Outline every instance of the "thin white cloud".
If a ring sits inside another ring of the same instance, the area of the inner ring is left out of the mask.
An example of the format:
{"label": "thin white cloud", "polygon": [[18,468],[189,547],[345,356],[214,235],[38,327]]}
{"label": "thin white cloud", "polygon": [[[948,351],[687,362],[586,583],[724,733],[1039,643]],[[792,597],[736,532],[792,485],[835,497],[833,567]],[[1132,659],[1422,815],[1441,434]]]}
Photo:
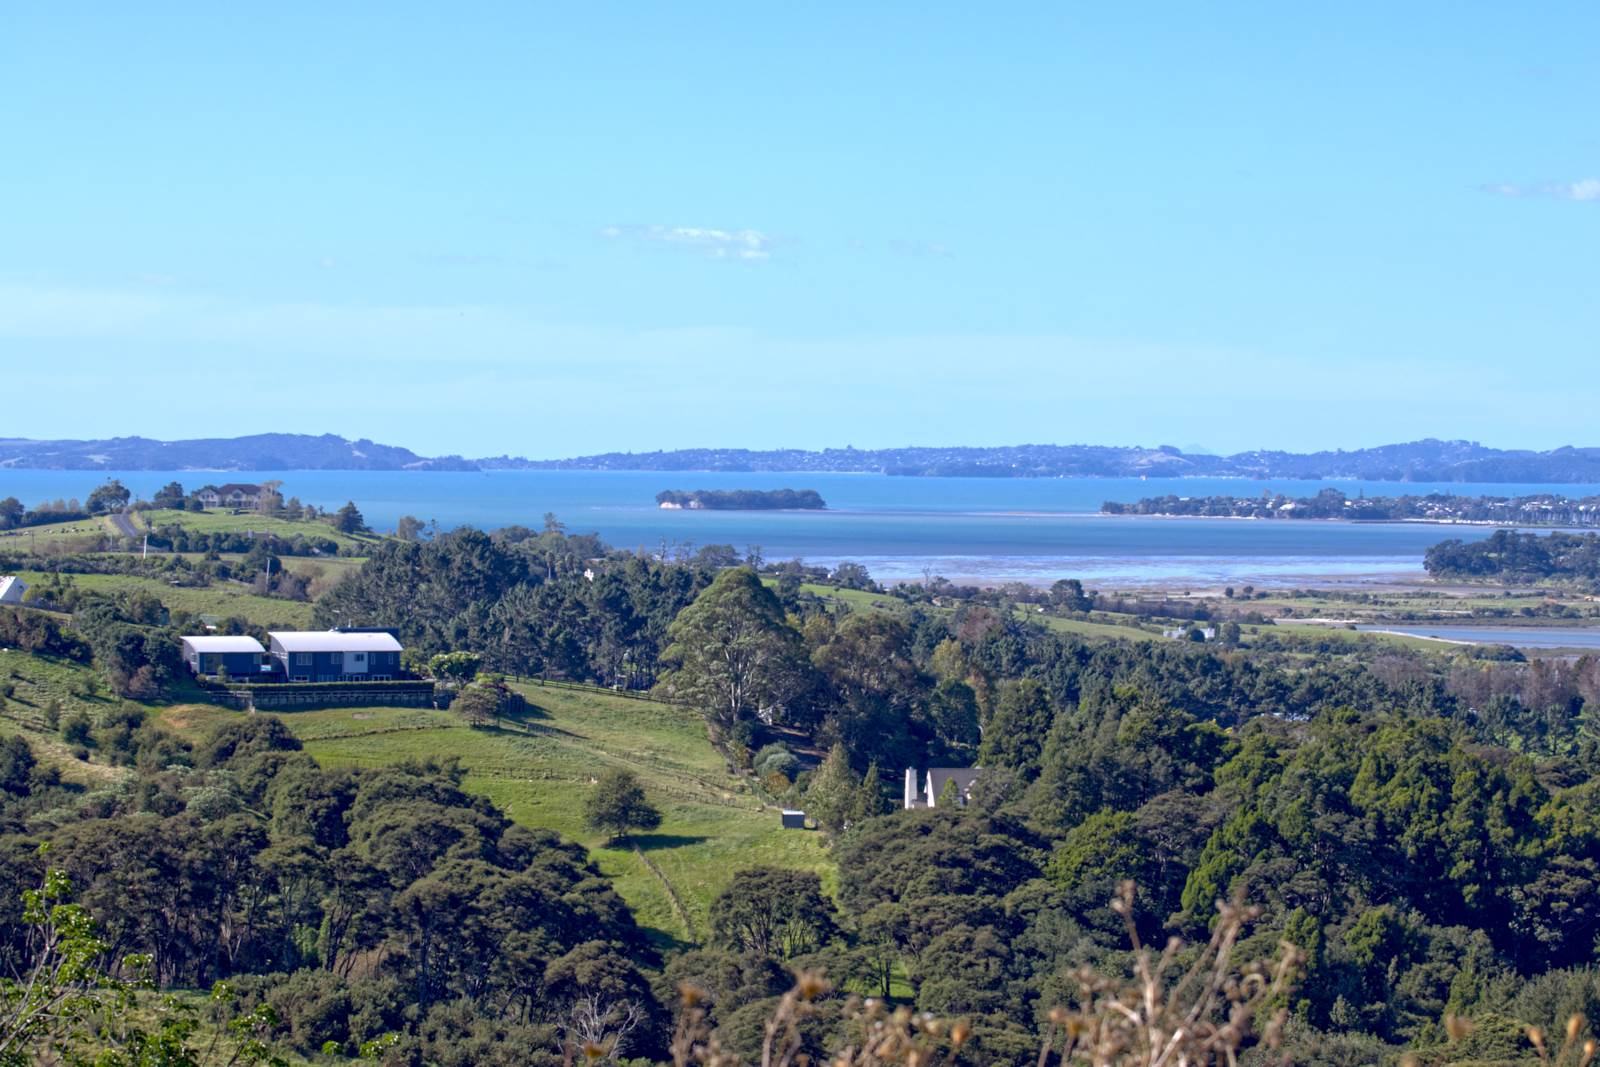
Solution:
{"label": "thin white cloud", "polygon": [[1591,177],[1571,181],[1549,182],[1534,184],[1496,183],[1484,186],[1484,190],[1499,195],[1513,197],[1541,197],[1580,202],[1600,201],[1600,178]]}
{"label": "thin white cloud", "polygon": [[770,259],[776,242],[771,236],[759,230],[749,228],[737,229],[657,225],[643,226],[609,225],[599,231],[600,236],[613,240],[625,239],[648,244],[656,244],[696,251],[710,258],[757,262]]}
{"label": "thin white cloud", "polygon": [[948,246],[942,242],[917,239],[896,239],[889,242],[889,249],[897,254],[914,257],[937,258],[945,258],[951,254]]}

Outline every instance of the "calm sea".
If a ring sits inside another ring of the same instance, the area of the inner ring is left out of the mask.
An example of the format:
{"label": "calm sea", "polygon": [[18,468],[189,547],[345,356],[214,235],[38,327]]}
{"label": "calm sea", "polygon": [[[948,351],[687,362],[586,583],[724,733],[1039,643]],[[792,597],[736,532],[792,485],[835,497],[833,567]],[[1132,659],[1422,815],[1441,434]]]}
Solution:
{"label": "calm sea", "polygon": [[1600,649],[1600,630],[1553,627],[1508,627],[1446,626],[1431,625],[1427,626],[1357,626],[1358,631],[1393,633],[1452,642],[1509,645],[1521,648],[1549,649],[1554,648]]}
{"label": "calm sea", "polygon": [[[1225,479],[1013,479],[913,478],[850,474],[766,474],[538,471],[451,473],[316,471],[260,472],[95,472],[2,470],[0,496],[16,496],[30,506],[47,499],[85,497],[103,478],[115,476],[144,498],[173,479],[192,489],[209,482],[282,480],[284,493],[330,509],[353,499],[374,528],[389,529],[403,513],[450,528],[465,524],[486,528],[515,524],[535,526],[551,511],[574,532],[596,532],[614,546],[655,552],[684,543],[759,546],[766,559],[802,558],[813,563],[861,562],[880,580],[919,578],[930,572],[954,579],[1046,581],[1074,576],[1102,585],[1242,583],[1292,585],[1316,579],[1355,582],[1420,577],[1423,551],[1444,537],[1480,538],[1489,528],[1421,525],[1106,517],[1095,514],[1102,503],[1172,493],[1191,497],[1221,493],[1311,495],[1324,486],[1372,496],[1433,491],[1501,495],[1556,491],[1578,496],[1600,493],[1600,485],[1543,486]],[[830,504],[826,512],[741,512],[661,511],[653,498],[662,489],[781,488],[816,488]]]}

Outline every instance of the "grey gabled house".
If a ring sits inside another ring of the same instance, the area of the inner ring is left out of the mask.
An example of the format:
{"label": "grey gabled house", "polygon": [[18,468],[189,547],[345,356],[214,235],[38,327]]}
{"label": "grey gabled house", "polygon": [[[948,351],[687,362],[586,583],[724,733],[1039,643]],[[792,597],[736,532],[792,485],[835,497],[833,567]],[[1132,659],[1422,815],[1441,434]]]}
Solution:
{"label": "grey gabled house", "polygon": [[196,498],[206,508],[226,507],[244,509],[260,508],[262,494],[262,486],[243,483],[228,483],[217,487],[207,486],[196,493]]}
{"label": "grey gabled house", "polygon": [[255,638],[241,635],[195,635],[181,637],[182,655],[191,672],[197,675],[216,675],[224,668],[231,678],[254,681],[262,673],[265,660],[265,649]]}
{"label": "grey gabled house", "polygon": [[326,631],[273,631],[269,633],[269,651],[283,677],[290,682],[390,681],[400,675],[402,644],[389,632]]}

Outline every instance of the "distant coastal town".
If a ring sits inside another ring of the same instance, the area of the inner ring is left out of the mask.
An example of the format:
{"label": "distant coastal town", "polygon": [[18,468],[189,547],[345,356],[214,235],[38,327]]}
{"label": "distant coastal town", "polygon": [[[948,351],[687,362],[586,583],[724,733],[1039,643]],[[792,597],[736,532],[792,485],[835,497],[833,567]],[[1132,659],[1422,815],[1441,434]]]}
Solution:
{"label": "distant coastal town", "polygon": [[1327,488],[1308,498],[1265,493],[1258,497],[1227,495],[1192,497],[1169,495],[1144,498],[1130,504],[1107,500],[1101,507],[1101,514],[1170,517],[1207,517],[1292,520],[1339,520],[1369,522],[1422,522],[1462,524],[1573,527],[1600,527],[1600,497],[1573,498],[1550,494],[1508,497],[1437,494],[1350,498],[1338,489]]}

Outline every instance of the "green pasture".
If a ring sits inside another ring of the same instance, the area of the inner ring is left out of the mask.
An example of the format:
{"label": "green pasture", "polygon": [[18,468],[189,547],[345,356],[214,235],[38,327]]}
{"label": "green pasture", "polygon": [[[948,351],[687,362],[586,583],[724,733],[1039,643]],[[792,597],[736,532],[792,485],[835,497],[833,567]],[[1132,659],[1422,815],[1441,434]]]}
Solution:
{"label": "green pasture", "polygon": [[[778,811],[764,807],[707,742],[703,721],[688,709],[593,691],[543,687],[533,683],[516,686],[530,700],[529,714],[487,730],[470,728],[454,713],[422,709],[360,708],[287,713],[280,716],[315,758],[329,766],[379,766],[410,759],[455,756],[466,770],[466,787],[489,798],[522,825],[552,829],[585,845],[645,926],[662,938],[686,943],[706,937],[708,905],[740,868],[765,864],[818,870],[831,885],[832,867],[817,832],[781,830]],[[633,770],[664,817],[659,829],[632,837],[638,853],[626,844],[612,845],[583,826],[583,801],[594,779],[615,766]],[[239,712],[193,704],[168,710],[166,720],[179,731],[197,737]]]}
{"label": "green pasture", "polygon": [[41,761],[58,766],[65,780],[96,787],[126,776],[127,771],[96,762],[92,753],[88,763],[75,758],[71,749],[47,723],[47,709],[52,702],[59,705],[61,720],[81,711],[97,721],[104,711],[124,702],[112,695],[96,671],[87,665],[7,649],[0,651],[0,696],[9,688],[0,708],[0,736],[23,736]]}
{"label": "green pasture", "polygon": [[121,536],[109,516],[100,517],[34,526],[0,532],[0,554],[55,554],[71,552],[98,551],[106,539]]}
{"label": "green pasture", "polygon": [[158,509],[134,513],[135,524],[147,529],[168,525],[175,525],[194,532],[207,533],[270,533],[285,538],[297,536],[329,538],[339,543],[343,550],[379,543],[384,538],[374,535],[346,535],[335,530],[329,523],[319,520],[292,520],[254,512],[234,513],[222,510],[202,511],[185,511]]}
{"label": "green pasture", "polygon": [[[207,587],[176,586],[159,579],[130,575],[71,574],[63,576],[82,590],[110,595],[121,593],[147,592],[158,598],[168,609],[223,616],[238,616],[269,629],[305,629],[310,627],[313,610],[312,603],[257,596],[241,583],[218,581]],[[23,571],[19,576],[32,586],[47,577],[43,572]]]}

